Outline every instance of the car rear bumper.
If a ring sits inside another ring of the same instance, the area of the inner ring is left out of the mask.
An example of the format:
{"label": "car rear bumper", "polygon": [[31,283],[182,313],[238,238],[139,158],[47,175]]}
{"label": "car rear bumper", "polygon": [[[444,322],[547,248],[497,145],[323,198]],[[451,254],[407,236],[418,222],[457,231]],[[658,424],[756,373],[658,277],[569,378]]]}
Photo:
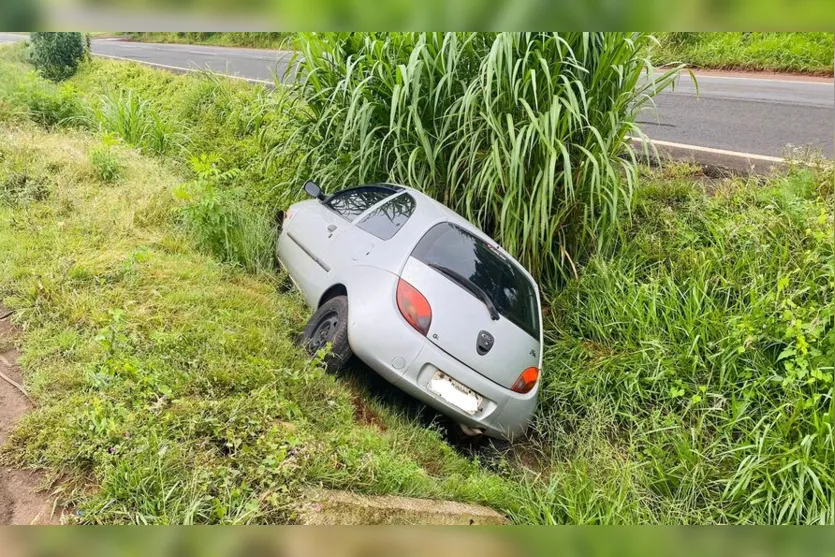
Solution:
{"label": "car rear bumper", "polygon": [[[536,408],[538,386],[531,392],[524,394],[516,393],[494,382],[455,359],[412,329],[399,314],[393,317],[402,321],[405,329],[399,332],[412,338],[412,350],[402,352],[414,354],[398,360],[399,370],[394,364],[398,356],[383,355],[376,351],[369,353],[360,339],[349,336],[354,353],[375,371],[397,387],[441,413],[464,425],[482,430],[489,436],[504,439],[511,439],[524,433]],[[429,383],[438,370],[482,397],[482,402],[477,412],[469,413],[428,389]],[[392,335],[392,328],[401,329],[400,324],[389,323],[386,334]]]}
{"label": "car rear bumper", "polygon": [[[511,439],[524,433],[535,410],[537,402],[536,390],[526,394],[516,393],[499,385],[458,361],[429,341],[424,340],[423,347],[418,355],[396,384],[401,389],[442,413],[467,426],[482,430],[489,436],[505,439]],[[481,396],[482,400],[478,410],[473,413],[467,412],[434,392],[430,391],[428,385],[437,372],[441,372]]]}

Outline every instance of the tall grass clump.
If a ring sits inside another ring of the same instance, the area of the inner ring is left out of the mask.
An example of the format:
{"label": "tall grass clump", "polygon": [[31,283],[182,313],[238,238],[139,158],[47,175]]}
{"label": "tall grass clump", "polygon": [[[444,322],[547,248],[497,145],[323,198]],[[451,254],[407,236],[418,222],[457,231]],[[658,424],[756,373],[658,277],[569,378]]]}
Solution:
{"label": "tall grass clump", "polygon": [[628,216],[636,170],[628,135],[641,133],[635,124],[636,113],[676,76],[677,69],[654,76],[645,52],[653,37],[640,33],[355,33],[347,34],[302,34],[299,39],[302,78],[294,87],[302,101],[299,128],[289,146],[302,145],[302,159],[294,183],[311,176],[331,190],[355,184],[386,180],[413,186],[438,199],[485,229],[537,276],[549,282],[571,274],[578,258],[610,245]]}
{"label": "tall grass clump", "polygon": [[160,155],[165,154],[180,146],[182,142],[181,135],[175,131],[170,123],[154,106],[149,100],[141,98],[131,91],[121,91],[100,96],[98,103],[93,105],[91,111],[92,119],[102,132],[112,133],[120,137],[129,144],[151,153]]}

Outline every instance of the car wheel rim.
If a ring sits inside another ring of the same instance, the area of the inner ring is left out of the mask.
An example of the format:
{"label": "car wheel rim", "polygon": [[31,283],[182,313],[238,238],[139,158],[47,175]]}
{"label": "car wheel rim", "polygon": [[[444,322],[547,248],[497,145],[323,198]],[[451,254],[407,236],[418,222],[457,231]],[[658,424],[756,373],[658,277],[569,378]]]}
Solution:
{"label": "car wheel rim", "polygon": [[332,340],[336,333],[338,322],[338,317],[336,313],[331,313],[324,316],[317,325],[311,337],[310,347],[314,350],[319,350]]}

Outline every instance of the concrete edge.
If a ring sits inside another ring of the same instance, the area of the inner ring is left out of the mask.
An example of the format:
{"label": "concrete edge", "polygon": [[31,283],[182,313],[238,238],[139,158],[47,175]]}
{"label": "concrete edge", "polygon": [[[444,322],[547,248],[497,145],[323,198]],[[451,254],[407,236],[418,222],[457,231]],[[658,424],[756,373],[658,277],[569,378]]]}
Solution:
{"label": "concrete edge", "polygon": [[444,500],[435,500],[394,495],[368,495],[350,491],[325,489],[312,487],[304,490],[296,507],[298,524],[311,525],[377,525],[381,524],[396,525],[489,525],[496,526],[508,524],[507,518],[493,509],[482,505]]}

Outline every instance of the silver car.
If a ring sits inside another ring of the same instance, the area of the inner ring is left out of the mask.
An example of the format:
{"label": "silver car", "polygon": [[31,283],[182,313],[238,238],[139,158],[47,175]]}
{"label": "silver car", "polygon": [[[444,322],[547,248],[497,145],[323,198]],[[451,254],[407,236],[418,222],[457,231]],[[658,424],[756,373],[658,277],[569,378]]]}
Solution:
{"label": "silver car", "polygon": [[303,340],[314,353],[330,343],[331,350],[326,360],[329,369],[340,369],[353,353],[391,383],[459,423],[466,434],[510,439],[524,432],[537,403],[539,372],[542,360],[542,320],[538,285],[524,268],[491,239],[446,206],[411,188],[388,184],[364,185],[325,196],[314,182],[307,182],[303,188],[313,198],[294,204],[284,213],[277,245],[277,258],[315,312],[303,333]]}

